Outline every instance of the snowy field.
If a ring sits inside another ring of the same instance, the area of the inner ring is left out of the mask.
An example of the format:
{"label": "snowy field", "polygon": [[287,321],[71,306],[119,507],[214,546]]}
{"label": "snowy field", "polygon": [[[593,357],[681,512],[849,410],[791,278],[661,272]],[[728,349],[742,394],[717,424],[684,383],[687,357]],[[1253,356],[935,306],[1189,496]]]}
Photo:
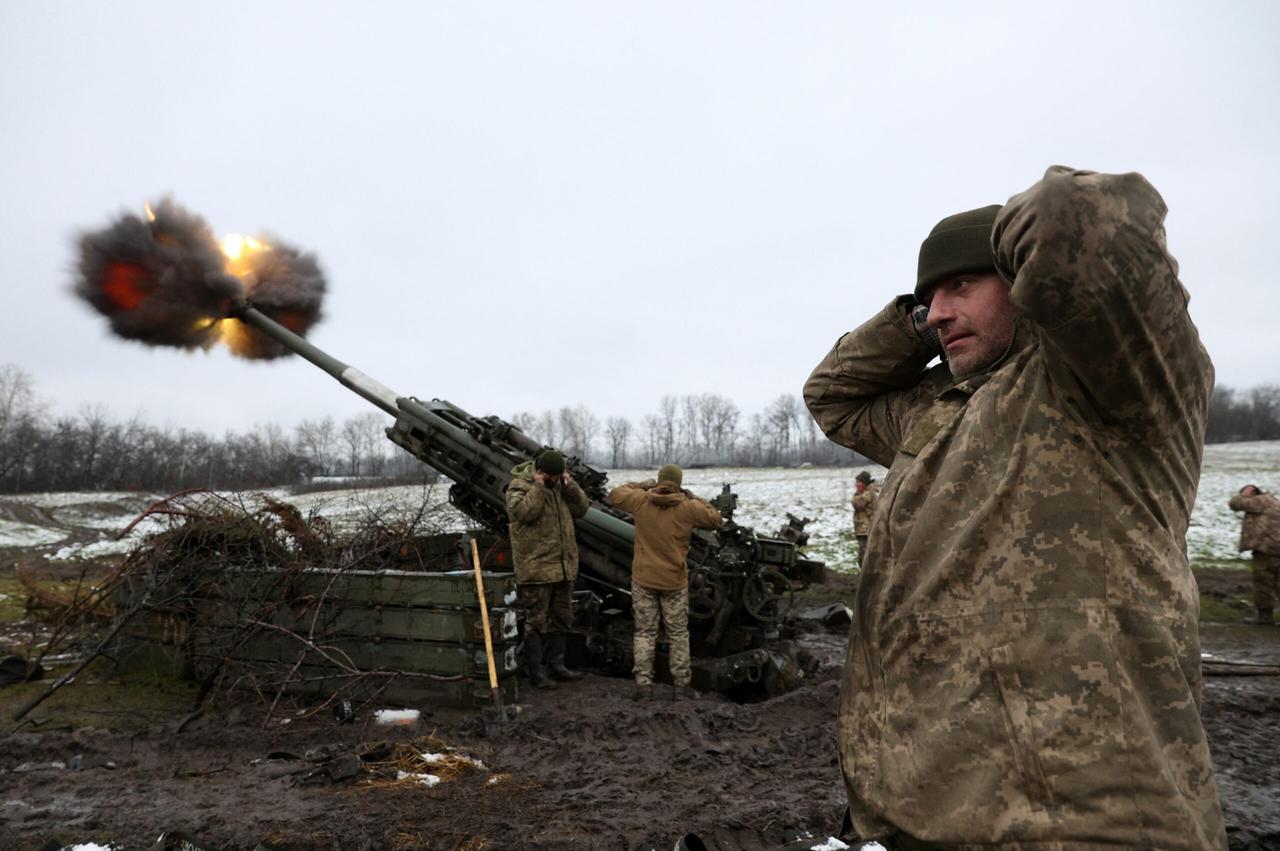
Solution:
{"label": "snowy field", "polygon": [[[875,466],[866,468],[759,469],[719,468],[686,471],[684,485],[701,497],[712,498],[728,483],[739,496],[738,522],[755,528],[759,534],[774,535],[786,521],[786,513],[811,518],[809,555],[843,571],[854,566],[856,549],[852,531],[850,500],[854,476],[863,469],[882,480],[885,470]],[[32,494],[0,497],[0,549],[21,548],[55,561],[76,560],[126,552],[143,536],[162,527],[161,519],[147,519],[124,540],[115,540],[116,534],[160,496],[141,493]],[[1227,499],[1247,481],[1280,492],[1280,442],[1214,445],[1207,448],[1200,488],[1188,535],[1188,548],[1193,561],[1239,561],[1236,549],[1240,517],[1227,509]],[[432,529],[466,528],[467,520],[447,505],[447,484],[355,490],[325,491],[290,497],[285,490],[270,491],[272,496],[294,503],[303,513],[323,516],[339,529],[352,527],[373,515],[406,517],[426,507]],[[651,478],[651,470],[619,470],[609,472],[612,484]]]}

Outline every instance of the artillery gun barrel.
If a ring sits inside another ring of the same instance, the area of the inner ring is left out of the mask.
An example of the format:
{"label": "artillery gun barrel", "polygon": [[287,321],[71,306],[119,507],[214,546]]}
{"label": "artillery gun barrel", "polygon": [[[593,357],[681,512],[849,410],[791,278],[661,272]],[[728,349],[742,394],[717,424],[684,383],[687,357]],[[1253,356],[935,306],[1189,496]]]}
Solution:
{"label": "artillery gun barrel", "polygon": [[[499,512],[504,512],[503,493],[510,477],[506,470],[523,457],[505,455],[496,446],[480,444],[459,424],[471,416],[446,402],[427,403],[399,394],[361,371],[335,358],[250,305],[245,304],[232,311],[232,316],[260,331],[328,373],[345,386],[402,422],[406,413],[430,432],[430,445],[412,454],[461,486],[477,479],[488,479],[489,487],[476,487],[473,492]],[[622,588],[629,587],[629,570],[634,537],[634,526],[592,506],[587,515],[575,524],[587,539],[584,544],[601,555],[590,564],[602,577]],[[523,456],[531,457],[543,447],[517,430],[504,436]]]}
{"label": "artillery gun barrel", "polygon": [[246,304],[233,311],[231,315],[256,329],[327,372],[345,386],[393,416],[399,416],[398,399],[400,395],[361,371],[334,358],[253,307]]}

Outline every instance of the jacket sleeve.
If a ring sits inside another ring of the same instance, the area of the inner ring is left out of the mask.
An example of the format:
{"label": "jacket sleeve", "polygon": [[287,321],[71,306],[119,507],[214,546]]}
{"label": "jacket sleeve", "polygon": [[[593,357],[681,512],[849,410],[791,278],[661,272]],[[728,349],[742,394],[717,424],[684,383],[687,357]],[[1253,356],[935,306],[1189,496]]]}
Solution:
{"label": "jacket sleeve", "polygon": [[690,518],[695,528],[713,530],[720,528],[723,523],[723,519],[719,510],[705,500],[696,497],[688,500],[683,504],[689,506]]}
{"label": "jacket sleeve", "polygon": [[609,499],[616,507],[633,514],[640,508],[646,497],[646,490],[639,483],[626,483],[614,489],[609,493]]}
{"label": "jacket sleeve", "polygon": [[1234,494],[1229,501],[1230,510],[1256,514],[1265,513],[1269,507],[1268,502],[1263,494],[1246,495],[1242,494]]}
{"label": "jacket sleeve", "polygon": [[1066,384],[1065,400],[1076,410],[1088,410],[1101,423],[1126,428],[1132,437],[1157,437],[1192,412],[1205,412],[1214,372],[1187,309],[1189,295],[1178,280],[1176,263],[1166,250],[1164,226],[1165,204],[1152,185],[1138,173],[1108,175],[1053,166],[1033,187],[1009,200],[996,219],[992,239],[998,270],[1012,284],[1011,299],[1020,313],[1038,327],[1045,359],[1056,381]]}
{"label": "jacket sleeve", "polygon": [[933,354],[911,327],[909,311],[915,300],[910,296],[900,296],[862,326],[842,336],[809,377],[803,391],[807,407],[818,424],[831,440],[855,450],[885,466],[890,465],[901,442],[907,416],[917,397],[916,389]]}
{"label": "jacket sleeve", "polygon": [[545,503],[546,488],[536,483],[513,482],[508,488],[506,495],[506,502],[509,519],[524,524],[530,524],[537,520]]}
{"label": "jacket sleeve", "polygon": [[576,481],[570,480],[564,488],[564,496],[572,517],[576,519],[586,515],[590,507],[590,499]]}

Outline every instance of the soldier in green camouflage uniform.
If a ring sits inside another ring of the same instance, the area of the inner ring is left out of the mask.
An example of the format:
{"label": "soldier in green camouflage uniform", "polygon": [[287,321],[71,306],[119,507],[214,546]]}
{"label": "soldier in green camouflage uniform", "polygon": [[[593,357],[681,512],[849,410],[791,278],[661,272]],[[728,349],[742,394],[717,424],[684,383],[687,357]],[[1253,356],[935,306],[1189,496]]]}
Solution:
{"label": "soldier in green camouflage uniform", "polygon": [[[899,298],[839,341],[810,377],[804,391],[809,409],[829,437],[888,467],[857,593],[838,720],[839,752],[858,834],[912,847],[1064,849],[1102,848],[1225,849],[1220,803],[1201,720],[1197,590],[1185,553],[1185,536],[1199,475],[1213,367],[1187,311],[1188,297],[1164,244],[1165,204],[1140,174],[1107,175],[1056,168],[1010,202],[943,219],[922,245],[916,292]],[[948,362],[928,368],[938,351],[929,331],[938,332]],[[929,304],[925,326],[916,303]]]}
{"label": "soldier in green camouflage uniform", "polygon": [[590,499],[567,471],[563,456],[551,449],[539,454],[535,461],[519,464],[511,471],[513,478],[506,491],[509,530],[520,603],[525,613],[524,651],[526,671],[534,687],[544,688],[555,685],[548,673],[556,679],[567,680],[579,676],[565,666],[566,639],[573,626],[572,590],[578,574],[578,552],[574,520],[585,515],[590,507]]}
{"label": "soldier in green camouflage uniform", "polygon": [[1280,499],[1250,483],[1230,498],[1229,507],[1234,511],[1244,512],[1238,550],[1252,550],[1252,577],[1256,615],[1251,622],[1266,625],[1274,625],[1274,610],[1280,591]]}
{"label": "soldier in green camouflage uniform", "polygon": [[880,489],[868,472],[862,471],[856,477],[855,493],[852,498],[854,513],[854,530],[858,548],[857,561],[860,569],[864,563],[871,523],[871,518]]}

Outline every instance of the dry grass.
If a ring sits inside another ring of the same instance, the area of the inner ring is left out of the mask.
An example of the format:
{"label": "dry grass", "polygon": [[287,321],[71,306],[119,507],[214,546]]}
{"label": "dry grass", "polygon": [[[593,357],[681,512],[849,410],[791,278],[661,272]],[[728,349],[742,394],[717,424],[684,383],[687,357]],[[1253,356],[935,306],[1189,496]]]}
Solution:
{"label": "dry grass", "polygon": [[[395,743],[389,756],[385,759],[368,763],[366,768],[377,776],[366,784],[364,788],[371,789],[404,788],[421,785],[416,775],[429,774],[438,777],[440,783],[450,782],[470,773],[487,771],[486,767],[478,760],[460,752],[433,733],[405,742]],[[425,758],[424,753],[433,755],[432,759]]]}

